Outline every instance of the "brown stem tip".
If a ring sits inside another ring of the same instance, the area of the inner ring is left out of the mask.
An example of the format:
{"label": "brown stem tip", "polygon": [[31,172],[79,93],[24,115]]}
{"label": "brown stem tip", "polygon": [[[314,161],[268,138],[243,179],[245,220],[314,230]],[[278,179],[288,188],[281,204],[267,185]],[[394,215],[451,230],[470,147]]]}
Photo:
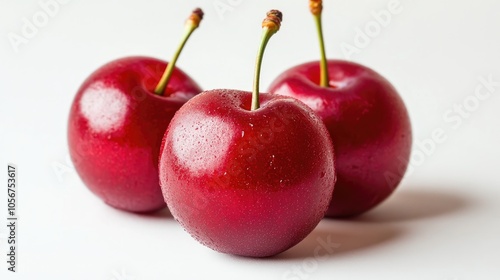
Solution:
{"label": "brown stem tip", "polygon": [[270,31],[277,32],[280,28],[283,17],[281,12],[278,10],[272,10],[267,13],[267,17],[264,20],[261,27],[269,29]]}
{"label": "brown stem tip", "polygon": [[323,9],[323,1],[321,0],[310,0],[309,6],[310,8],[311,13],[316,16],[321,14]]}
{"label": "brown stem tip", "polygon": [[198,27],[200,23],[204,16],[204,12],[199,8],[195,8],[197,9],[194,9],[191,15],[188,19],[188,22],[191,22],[194,26]]}

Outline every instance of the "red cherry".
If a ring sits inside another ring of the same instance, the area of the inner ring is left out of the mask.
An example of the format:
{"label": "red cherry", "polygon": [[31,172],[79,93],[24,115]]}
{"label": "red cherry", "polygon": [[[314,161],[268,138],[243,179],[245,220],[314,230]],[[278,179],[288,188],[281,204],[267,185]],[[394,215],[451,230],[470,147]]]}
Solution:
{"label": "red cherry", "polygon": [[173,215],[192,236],[204,245],[220,252],[245,256],[262,257],[271,256],[282,252],[298,243],[312,231],[322,218],[329,204],[335,180],[333,146],[323,122],[304,104],[292,98],[275,95],[259,94],[258,90],[260,66],[265,46],[270,37],[278,30],[281,14],[277,10],[267,14],[271,19],[265,21],[263,42],[258,56],[254,93],[232,90],[214,90],[205,92],[188,101],[175,115],[166,133],[160,156],[160,180],[165,198]]}
{"label": "red cherry", "polygon": [[411,152],[412,138],[411,125],[406,107],[394,87],[384,78],[373,70],[355,63],[338,60],[326,60],[321,29],[321,1],[311,1],[311,9],[315,17],[319,32],[322,60],[296,66],[284,72],[271,84],[269,92],[297,98],[311,107],[323,120],[335,145],[337,174],[338,178],[330,207],[327,213],[328,217],[347,217],[361,214],[373,208],[387,198],[399,184],[406,170]]}
{"label": "red cherry", "polygon": [[286,71],[273,82],[269,91],[273,93],[297,98],[311,107],[323,120],[335,145],[337,180],[331,204],[326,216],[343,217],[358,215],[376,206],[391,194],[400,182],[405,172],[411,151],[412,135],[408,114],[403,102],[394,87],[386,80],[374,71],[356,63],[336,60],[329,60],[328,65],[331,88],[319,87],[320,69],[317,62],[302,64]]}
{"label": "red cherry", "polygon": [[[108,204],[116,208],[133,212],[151,212],[164,208],[165,204],[159,184],[158,173],[158,158],[162,137],[176,111],[188,100],[203,90],[186,74],[175,66],[175,62],[180,53],[182,46],[197,26],[191,25],[197,21],[190,20],[183,42],[170,64],[157,59],[145,57],[131,57],[119,59],[109,63],[96,70],[81,86],[73,102],[70,113],[68,127],[68,140],[71,157],[78,174],[89,189]],[[201,18],[201,11],[196,10],[191,19]]]}

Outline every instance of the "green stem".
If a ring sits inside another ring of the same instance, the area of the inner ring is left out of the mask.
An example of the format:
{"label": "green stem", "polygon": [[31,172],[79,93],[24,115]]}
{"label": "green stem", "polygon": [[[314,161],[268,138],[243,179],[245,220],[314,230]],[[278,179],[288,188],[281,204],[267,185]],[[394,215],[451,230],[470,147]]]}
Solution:
{"label": "green stem", "polygon": [[320,78],[320,86],[325,87],[329,87],[329,77],[327,60],[324,40],[323,33],[322,22],[322,18],[321,13],[314,15],[317,30],[320,46],[321,57],[320,64],[321,69]]}
{"label": "green stem", "polygon": [[163,95],[166,88],[175,68],[176,63],[186,43],[193,32],[196,28],[195,26],[187,26],[180,45],[174,55],[173,59],[169,62],[165,71],[162,76],[162,77],[155,90],[156,94],[161,96]]}
{"label": "green stem", "polygon": [[176,63],[186,43],[190,37],[193,32],[198,28],[201,21],[203,17],[203,11],[197,7],[193,12],[187,21],[184,33],[182,38],[181,43],[176,51],[172,60],[168,63],[167,67],[160,80],[154,92],[159,96],[163,96],[166,88],[169,82],[175,68]]}
{"label": "green stem", "polygon": [[272,35],[276,33],[276,31],[271,30],[268,28],[264,28],[263,30],[261,42],[258,53],[256,61],[254,77],[252,100],[251,111],[256,110],[260,108],[260,102],[259,98],[260,90],[260,76],[262,65],[263,58],[265,51],[267,45]]}

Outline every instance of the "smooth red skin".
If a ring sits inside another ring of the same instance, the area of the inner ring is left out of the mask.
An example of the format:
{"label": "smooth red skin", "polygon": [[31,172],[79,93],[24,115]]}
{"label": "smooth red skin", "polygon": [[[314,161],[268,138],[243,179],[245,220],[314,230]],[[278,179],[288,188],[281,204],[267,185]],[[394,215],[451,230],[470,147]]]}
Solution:
{"label": "smooth red skin", "polygon": [[373,70],[355,63],[338,60],[328,60],[331,88],[319,87],[320,71],[319,62],[311,62],[294,67],[281,74],[272,84],[269,89],[271,93],[294,97],[309,105],[323,120],[332,138],[335,148],[337,181],[330,206],[326,216],[331,217],[346,217],[359,215],[373,208],[390,196],[400,182],[407,168],[412,146],[412,133],[410,121],[406,107],[394,87],[384,78]]}
{"label": "smooth red skin", "polygon": [[[179,69],[175,70],[169,83],[165,96],[161,97],[153,94],[153,90],[167,65],[164,61],[146,57],[129,57],[110,62],[93,73],[81,86],[73,102],[70,113],[68,127],[68,138],[71,157],[78,174],[89,189],[106,203],[116,208],[132,212],[150,212],[162,209],[165,205],[159,184],[158,173],[158,158],[162,137],[175,112],[189,99],[202,91],[195,82]],[[109,125],[109,119],[113,120],[114,125]]]}
{"label": "smooth red skin", "polygon": [[219,252],[251,257],[265,257],[278,254],[297,244],[313,230],[322,218],[329,204],[335,181],[333,147],[328,132],[319,118],[305,105],[291,98],[276,95],[260,94],[261,108],[250,112],[251,93],[229,90],[214,90],[199,94],[178,111],[166,132],[160,156],[160,179],[165,199],[173,215],[192,236],[203,244]]}

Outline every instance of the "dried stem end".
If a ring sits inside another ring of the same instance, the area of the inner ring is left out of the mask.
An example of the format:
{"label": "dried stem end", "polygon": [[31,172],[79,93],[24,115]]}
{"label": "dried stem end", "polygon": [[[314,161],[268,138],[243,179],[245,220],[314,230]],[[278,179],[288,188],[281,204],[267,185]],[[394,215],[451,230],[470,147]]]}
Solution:
{"label": "dried stem end", "polygon": [[278,10],[272,10],[267,13],[267,17],[264,20],[261,27],[269,29],[271,32],[275,33],[280,30],[282,20],[283,18],[282,13]]}
{"label": "dried stem end", "polygon": [[204,16],[204,12],[200,8],[196,8],[192,13],[190,17],[188,18],[187,22],[188,24],[192,24],[193,26],[198,27],[200,23]]}
{"label": "dried stem end", "polygon": [[321,15],[323,8],[323,1],[321,0],[310,0],[309,6],[310,8],[311,13],[316,16]]}

